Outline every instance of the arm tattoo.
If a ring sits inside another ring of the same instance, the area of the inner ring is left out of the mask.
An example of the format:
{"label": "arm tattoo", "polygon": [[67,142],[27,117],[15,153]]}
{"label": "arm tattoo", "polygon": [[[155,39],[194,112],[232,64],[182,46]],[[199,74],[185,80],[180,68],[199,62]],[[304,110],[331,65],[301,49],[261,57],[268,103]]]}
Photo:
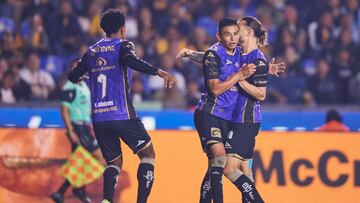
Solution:
{"label": "arm tattoo", "polygon": [[189,58],[194,62],[197,63],[202,63],[203,58],[205,53],[203,52],[193,52],[190,56]]}

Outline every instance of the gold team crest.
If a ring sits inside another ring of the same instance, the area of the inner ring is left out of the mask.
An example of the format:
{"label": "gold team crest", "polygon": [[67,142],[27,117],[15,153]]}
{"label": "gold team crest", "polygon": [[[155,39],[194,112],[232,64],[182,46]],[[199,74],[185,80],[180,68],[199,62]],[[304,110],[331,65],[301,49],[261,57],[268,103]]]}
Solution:
{"label": "gold team crest", "polygon": [[105,66],[107,64],[106,60],[100,57],[96,60],[97,67],[98,66]]}

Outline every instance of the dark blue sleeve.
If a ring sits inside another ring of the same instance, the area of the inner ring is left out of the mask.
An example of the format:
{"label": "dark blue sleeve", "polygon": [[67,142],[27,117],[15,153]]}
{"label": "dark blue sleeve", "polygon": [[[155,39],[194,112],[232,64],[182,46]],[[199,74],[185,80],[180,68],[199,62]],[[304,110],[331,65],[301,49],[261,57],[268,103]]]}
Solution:
{"label": "dark blue sleeve", "polygon": [[258,87],[266,87],[268,83],[268,71],[269,67],[267,61],[263,59],[256,59],[254,63],[256,67],[256,70],[254,74],[250,77],[249,78],[248,82]]}
{"label": "dark blue sleeve", "polygon": [[220,61],[218,57],[214,51],[209,50],[204,54],[203,63],[202,61],[204,76],[205,80],[215,79],[219,79],[220,77],[220,65],[221,65]]}
{"label": "dark blue sleeve", "polygon": [[83,57],[79,60],[74,69],[69,72],[68,75],[68,80],[74,83],[78,82],[83,75],[87,72],[87,52],[86,52]]}
{"label": "dark blue sleeve", "polygon": [[151,64],[137,57],[135,53],[135,47],[133,43],[129,41],[122,43],[120,47],[120,59],[123,63],[126,66],[130,67],[130,68],[138,71],[141,72],[153,75],[157,75],[158,68],[157,68]]}

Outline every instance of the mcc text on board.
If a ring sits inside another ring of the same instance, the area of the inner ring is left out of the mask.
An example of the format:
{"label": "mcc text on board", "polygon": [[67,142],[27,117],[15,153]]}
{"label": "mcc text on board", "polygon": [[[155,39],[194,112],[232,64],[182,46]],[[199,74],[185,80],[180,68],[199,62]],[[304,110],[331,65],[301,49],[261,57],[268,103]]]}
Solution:
{"label": "mcc text on board", "polygon": [[[350,181],[353,186],[360,187],[360,160],[350,160],[343,151],[335,150],[324,151],[319,157],[316,157],[317,161],[314,163],[315,156],[310,159],[306,158],[300,158],[291,161],[290,168],[285,168],[284,157],[285,152],[281,150],[274,150],[268,163],[270,164],[265,165],[263,156],[257,149],[254,154],[253,168],[255,180],[267,183],[275,181],[278,186],[286,186],[291,180],[295,185],[304,187],[309,186],[318,178],[324,185],[331,187],[340,187]],[[329,161],[336,162],[336,166],[343,166],[351,168],[351,174],[344,172],[338,172],[336,175],[329,166]],[[305,177],[300,173],[300,169],[307,172]]]}

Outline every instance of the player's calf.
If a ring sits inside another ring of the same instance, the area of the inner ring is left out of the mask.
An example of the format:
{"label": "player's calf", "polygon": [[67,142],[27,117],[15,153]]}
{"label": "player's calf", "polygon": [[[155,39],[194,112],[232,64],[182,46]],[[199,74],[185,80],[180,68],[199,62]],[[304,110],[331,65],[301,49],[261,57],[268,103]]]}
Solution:
{"label": "player's calf", "polygon": [[235,171],[227,170],[225,170],[224,173],[227,178],[240,190],[243,196],[248,202],[253,203],[262,203],[264,202],[257,190],[256,190],[254,182],[248,177],[238,169],[233,170]]}
{"label": "player's calf", "polygon": [[138,153],[140,160],[140,162],[137,173],[138,183],[138,190],[137,203],[146,203],[152,187],[154,179],[154,167],[155,153],[152,145],[150,142],[150,145],[149,145],[143,149]]}
{"label": "player's calf", "polygon": [[201,184],[200,195],[200,203],[211,203],[213,198],[212,193],[211,187],[210,176],[211,166],[213,162],[213,158],[208,158],[208,168],[204,176],[203,180]]}

